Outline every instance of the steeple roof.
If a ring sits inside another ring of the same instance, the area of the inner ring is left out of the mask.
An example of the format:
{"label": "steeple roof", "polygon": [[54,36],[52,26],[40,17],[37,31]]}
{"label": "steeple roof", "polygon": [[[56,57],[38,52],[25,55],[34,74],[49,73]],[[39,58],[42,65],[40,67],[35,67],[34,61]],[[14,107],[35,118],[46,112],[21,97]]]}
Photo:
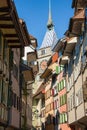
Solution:
{"label": "steeple roof", "polygon": [[51,0],[49,0],[49,13],[47,25],[47,30],[43,40],[42,44],[40,48],[42,48],[51,47],[52,45],[57,43],[58,39],[54,29],[54,26],[52,20],[51,7]]}
{"label": "steeple roof", "polygon": [[47,31],[44,37],[42,44],[40,48],[44,48],[54,45],[52,44],[56,44],[58,40],[57,36],[55,32],[54,28],[50,30],[47,30]]}

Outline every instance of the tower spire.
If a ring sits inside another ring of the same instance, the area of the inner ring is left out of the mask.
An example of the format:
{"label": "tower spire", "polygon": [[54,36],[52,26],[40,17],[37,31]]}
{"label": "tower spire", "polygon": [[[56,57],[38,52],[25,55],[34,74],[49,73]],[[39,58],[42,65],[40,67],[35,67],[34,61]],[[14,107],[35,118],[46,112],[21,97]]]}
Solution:
{"label": "tower spire", "polygon": [[51,0],[49,0],[49,13],[47,26],[48,29],[51,30],[53,26],[52,18],[51,9]]}

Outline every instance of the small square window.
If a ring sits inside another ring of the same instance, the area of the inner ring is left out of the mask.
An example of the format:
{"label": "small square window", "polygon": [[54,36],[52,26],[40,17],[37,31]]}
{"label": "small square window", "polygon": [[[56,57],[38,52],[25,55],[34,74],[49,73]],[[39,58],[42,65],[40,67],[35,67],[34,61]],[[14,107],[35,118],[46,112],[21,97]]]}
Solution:
{"label": "small square window", "polygon": [[43,55],[47,52],[44,50],[43,50],[41,51],[41,55]]}

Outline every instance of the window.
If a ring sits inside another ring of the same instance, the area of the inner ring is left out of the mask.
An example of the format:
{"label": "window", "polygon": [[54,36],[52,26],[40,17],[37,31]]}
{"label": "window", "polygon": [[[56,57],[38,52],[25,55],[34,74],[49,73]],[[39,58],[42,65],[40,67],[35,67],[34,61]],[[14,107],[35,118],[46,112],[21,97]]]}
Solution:
{"label": "window", "polygon": [[42,50],[41,53],[41,55],[44,55],[46,52],[46,50]]}
{"label": "window", "polygon": [[17,110],[20,110],[20,99],[21,98],[17,97]]}
{"label": "window", "polygon": [[64,89],[65,85],[65,80],[64,79],[62,80],[58,83],[58,91],[62,91],[60,90]]}
{"label": "window", "polygon": [[54,94],[55,96],[58,92],[58,88],[57,84],[54,88]]}
{"label": "window", "polygon": [[18,68],[16,64],[13,64],[13,74],[16,79],[18,79]]}
{"label": "window", "polygon": [[7,60],[8,56],[8,52],[7,48],[8,50],[7,42],[8,41],[4,40],[4,46],[3,57],[5,62],[7,63],[8,59]]}
{"label": "window", "polygon": [[22,115],[25,115],[25,112],[26,106],[24,102],[22,102]]}
{"label": "window", "polygon": [[30,61],[32,62],[28,62],[28,65],[37,65],[37,62],[35,61]]}
{"label": "window", "polygon": [[76,94],[76,106],[80,105],[83,101],[83,95],[82,88],[80,88]]}
{"label": "window", "polygon": [[42,102],[42,108],[45,107],[45,99],[43,97]]}
{"label": "window", "polygon": [[58,99],[54,101],[54,109],[57,109],[58,107]]}
{"label": "window", "polygon": [[69,96],[67,106],[68,104],[68,111],[72,110],[74,108],[75,104],[75,99],[74,92],[73,94]]}
{"label": "window", "polygon": [[8,104],[8,105],[10,108],[13,104],[13,93],[11,89],[9,91]]}
{"label": "window", "polygon": [[9,61],[10,67],[12,70],[13,66],[13,52],[14,51],[10,50],[10,54],[9,54],[10,56]]}
{"label": "window", "polygon": [[61,113],[60,116],[60,124],[66,123],[67,121],[67,113]]}
{"label": "window", "polygon": [[66,94],[65,94],[61,96],[60,99],[60,106],[64,105],[65,103],[66,105]]}
{"label": "window", "polygon": [[12,95],[14,95],[14,99],[13,106],[16,107],[17,105],[17,97],[15,93]]}
{"label": "window", "polygon": [[58,74],[62,72],[64,67],[63,66],[63,65],[59,66],[56,66],[56,74]]}

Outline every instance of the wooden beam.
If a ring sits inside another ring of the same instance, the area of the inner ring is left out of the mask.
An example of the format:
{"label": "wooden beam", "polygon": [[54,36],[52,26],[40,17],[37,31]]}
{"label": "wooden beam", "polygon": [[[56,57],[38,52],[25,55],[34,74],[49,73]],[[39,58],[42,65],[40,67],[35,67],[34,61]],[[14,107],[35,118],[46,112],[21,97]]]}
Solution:
{"label": "wooden beam", "polygon": [[9,8],[7,7],[0,7],[0,12],[9,12]]}
{"label": "wooden beam", "polygon": [[14,25],[8,24],[0,24],[0,28],[4,28],[9,29],[10,28],[14,28]]}
{"label": "wooden beam", "polygon": [[14,44],[19,43],[21,42],[18,40],[13,39],[11,40],[7,40],[8,43],[16,43]]}
{"label": "wooden beam", "polygon": [[16,34],[4,34],[4,37],[9,37],[7,38],[12,37],[18,37],[18,35]]}
{"label": "wooden beam", "polygon": [[14,48],[20,48],[21,47],[21,43],[15,43],[17,44],[13,43],[8,43],[8,46]]}
{"label": "wooden beam", "polygon": [[4,17],[3,15],[1,16],[0,14],[0,21],[11,21],[11,17]]}

